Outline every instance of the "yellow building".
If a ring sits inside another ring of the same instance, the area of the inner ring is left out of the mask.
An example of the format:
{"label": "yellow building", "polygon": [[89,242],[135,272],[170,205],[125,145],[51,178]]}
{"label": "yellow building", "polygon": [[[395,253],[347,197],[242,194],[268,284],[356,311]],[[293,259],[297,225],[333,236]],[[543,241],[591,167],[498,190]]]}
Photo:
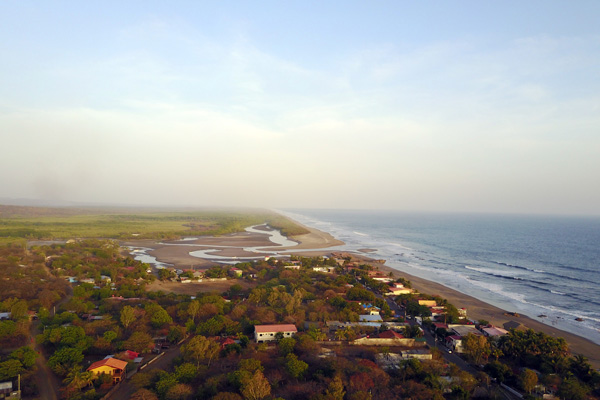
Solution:
{"label": "yellow building", "polygon": [[103,360],[98,361],[90,365],[87,370],[91,372],[95,375],[107,374],[113,377],[113,383],[116,383],[122,380],[122,376],[125,371],[126,365],[127,367],[127,362],[114,358],[108,358]]}

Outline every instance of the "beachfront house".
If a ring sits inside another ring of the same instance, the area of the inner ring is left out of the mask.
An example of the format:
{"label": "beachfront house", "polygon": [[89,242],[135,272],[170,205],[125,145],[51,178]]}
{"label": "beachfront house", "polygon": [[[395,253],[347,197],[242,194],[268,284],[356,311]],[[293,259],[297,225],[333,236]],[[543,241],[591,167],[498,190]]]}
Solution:
{"label": "beachfront house", "polygon": [[484,336],[489,337],[496,338],[507,334],[508,332],[507,330],[491,325],[488,326],[481,329],[482,333],[483,331]]}
{"label": "beachfront house", "polygon": [[275,325],[255,325],[255,339],[256,343],[262,343],[277,340],[277,334],[281,333],[285,339],[285,337],[292,337],[297,333],[297,329],[295,325],[291,324],[279,324]]}

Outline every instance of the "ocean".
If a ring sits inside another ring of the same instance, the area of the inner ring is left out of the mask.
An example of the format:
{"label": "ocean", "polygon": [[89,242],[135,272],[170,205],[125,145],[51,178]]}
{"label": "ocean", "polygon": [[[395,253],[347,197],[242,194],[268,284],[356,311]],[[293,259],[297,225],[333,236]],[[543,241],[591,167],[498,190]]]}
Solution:
{"label": "ocean", "polygon": [[347,244],[337,249],[351,251],[362,249],[375,249],[367,256],[387,260],[386,265],[401,271],[439,283],[509,311],[521,313],[542,322],[587,338],[600,345],[600,217],[539,216],[475,214],[414,213],[387,211],[306,210],[291,209],[278,211],[303,224],[329,233]]}

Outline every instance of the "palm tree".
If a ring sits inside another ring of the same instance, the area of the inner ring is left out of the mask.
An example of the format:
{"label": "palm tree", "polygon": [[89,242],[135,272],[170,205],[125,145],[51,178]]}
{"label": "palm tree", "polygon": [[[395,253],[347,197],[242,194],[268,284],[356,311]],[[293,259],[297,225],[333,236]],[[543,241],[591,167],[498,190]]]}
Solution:
{"label": "palm tree", "polygon": [[63,382],[67,384],[69,388],[72,388],[80,391],[83,387],[90,386],[95,378],[94,374],[91,372],[82,372],[78,367],[72,368]]}

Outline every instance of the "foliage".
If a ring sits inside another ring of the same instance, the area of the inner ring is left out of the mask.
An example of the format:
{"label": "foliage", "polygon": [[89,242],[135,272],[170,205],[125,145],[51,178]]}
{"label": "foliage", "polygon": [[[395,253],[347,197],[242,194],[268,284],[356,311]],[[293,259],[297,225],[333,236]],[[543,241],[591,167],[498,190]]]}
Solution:
{"label": "foliage", "polygon": [[552,337],[541,332],[536,332],[530,329],[523,331],[511,330],[508,334],[501,337],[498,346],[505,356],[512,359],[517,360],[519,364],[536,368],[554,357],[565,357],[568,351],[568,346],[566,342],[563,338]]}
{"label": "foliage", "polygon": [[245,400],[259,400],[264,398],[270,395],[271,391],[271,386],[268,381],[260,370],[256,370],[250,378],[245,380],[242,384],[241,392]]}
{"label": "foliage", "polygon": [[182,346],[181,351],[183,356],[186,361],[195,361],[197,366],[199,366],[201,361],[206,360],[209,367],[213,358],[217,356],[220,350],[220,347],[218,343],[201,335],[197,335],[190,339],[189,342]]}
{"label": "foliage", "polygon": [[149,351],[154,345],[152,338],[148,333],[140,331],[136,331],[124,342],[124,346],[128,349],[140,353],[144,353]]}
{"label": "foliage", "polygon": [[586,399],[589,392],[589,388],[577,381],[577,379],[572,378],[568,378],[563,381],[560,386],[558,390],[557,394],[561,399],[570,400],[582,400]]}
{"label": "foliage", "polygon": [[199,370],[197,366],[191,363],[183,363],[175,368],[175,375],[178,381],[184,383],[189,383],[193,381],[197,377]]}
{"label": "foliage", "polygon": [[48,366],[56,373],[63,376],[67,374],[71,369],[82,362],[84,358],[82,352],[79,348],[63,347],[55,352],[48,360]]}
{"label": "foliage", "polygon": [[463,338],[462,343],[465,354],[473,360],[475,364],[480,364],[490,356],[491,352],[491,346],[486,337],[479,335],[474,335],[470,333]]}
{"label": "foliage", "polygon": [[534,389],[538,382],[538,376],[533,370],[525,368],[522,372],[519,378],[519,382],[521,387],[525,392],[530,393]]}
{"label": "foliage", "polygon": [[505,364],[498,361],[493,361],[485,365],[484,370],[487,374],[498,381],[498,383],[502,383],[512,376],[512,370]]}
{"label": "foliage", "polygon": [[151,391],[147,389],[140,389],[136,391],[136,392],[131,395],[130,400],[159,400],[157,395]]}
{"label": "foliage", "polygon": [[150,322],[154,328],[160,328],[167,324],[169,324],[173,322],[172,318],[163,307],[157,304],[151,303],[146,305],[145,309],[150,318]]}
{"label": "foliage", "polygon": [[124,328],[127,329],[136,319],[135,313],[134,309],[130,306],[126,305],[121,311],[120,316],[120,320]]}
{"label": "foliage", "polygon": [[0,363],[0,381],[11,379],[15,377],[20,373],[22,373],[25,369],[23,365],[20,360],[14,359],[10,359]]}
{"label": "foliage", "polygon": [[279,351],[282,356],[286,356],[294,351],[295,345],[296,345],[296,341],[295,339],[290,337],[291,338],[284,338],[280,340],[279,341],[277,345]]}
{"label": "foliage", "polygon": [[308,368],[308,365],[305,361],[299,360],[295,354],[288,354],[285,359],[286,359],[285,366],[288,373],[294,378],[298,379],[302,377]]}

